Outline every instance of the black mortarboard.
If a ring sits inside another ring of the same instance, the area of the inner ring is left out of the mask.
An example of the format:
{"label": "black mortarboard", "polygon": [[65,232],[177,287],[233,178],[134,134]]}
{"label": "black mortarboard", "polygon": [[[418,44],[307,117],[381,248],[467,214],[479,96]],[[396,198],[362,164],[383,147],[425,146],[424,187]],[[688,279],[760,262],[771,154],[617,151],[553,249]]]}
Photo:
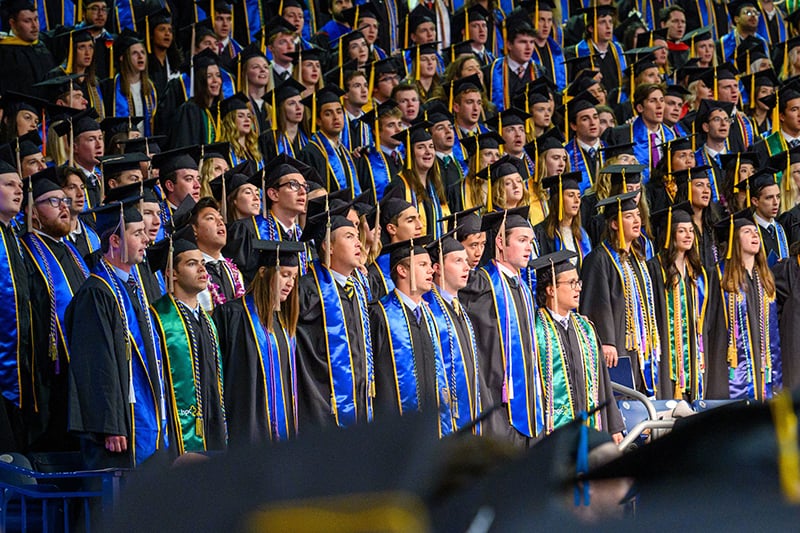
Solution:
{"label": "black mortarboard", "polygon": [[647,53],[633,62],[628,64],[628,66],[624,72],[626,76],[635,77],[647,70],[653,68],[658,68],[654,60],[656,56],[652,53]]}
{"label": "black mortarboard", "polygon": [[[341,49],[341,55],[344,62],[347,56],[347,51],[351,43],[359,39],[365,39],[364,34],[358,30],[352,30],[342,35],[336,40],[332,44],[334,50]],[[429,53],[425,47],[421,52],[422,54]]]}
{"label": "black mortarboard", "polygon": [[497,132],[489,131],[474,135],[464,136],[460,141],[462,147],[470,157],[474,155],[480,150],[489,149],[499,149],[499,147],[505,143],[503,139]]}
{"label": "black mortarboard", "polygon": [[726,242],[726,259],[730,259],[732,251],[732,247],[735,230],[747,226],[756,225],[750,208],[746,208],[735,213],[723,218],[714,225],[714,231],[717,241],[721,244]]}
{"label": "black mortarboard", "polygon": [[495,162],[479,171],[476,176],[480,179],[490,181],[493,183],[502,178],[519,172],[519,168],[510,160],[510,156],[506,154]]}
{"label": "black mortarboard", "polygon": [[690,202],[685,201],[666,207],[668,208],[653,212],[650,216],[651,224],[655,227],[661,228],[660,234],[663,235],[664,243],[664,248],[668,249],[673,233],[672,226],[679,223],[693,223],[693,209]]}
{"label": "black mortarboard", "polygon": [[11,149],[12,159],[8,161],[11,165],[16,165],[16,153],[18,150],[20,159],[41,152],[41,147],[42,143],[40,137],[39,139],[38,131],[34,130],[14,139],[7,144]]}
{"label": "black mortarboard", "polygon": [[595,108],[599,103],[597,99],[587,92],[583,92],[581,95],[576,97],[563,105],[562,107],[566,107],[567,111],[567,115],[569,123],[573,123],[576,119],[577,114],[582,111]]}
{"label": "black mortarboard", "polygon": [[377,83],[380,74],[395,73],[397,74],[404,73],[404,68],[397,58],[393,56],[384,59],[371,62],[365,66],[365,70],[367,77],[373,76],[376,83]]}
{"label": "black mortarboard", "polygon": [[5,144],[6,145],[0,145],[0,174],[7,174],[11,173],[18,174],[18,171],[16,165],[15,157],[9,145]]}
{"label": "black mortarboard", "polygon": [[257,239],[252,244],[252,248],[258,255],[258,266],[272,267],[281,266],[298,266],[299,262],[298,254],[306,251],[306,247],[305,243],[287,240],[281,241],[274,241]]}
{"label": "black mortarboard", "polygon": [[520,125],[524,126],[531,115],[521,110],[514,107],[510,107],[486,121],[486,125],[498,131],[502,136],[502,128],[507,126]]}
{"label": "black mortarboard", "polygon": [[106,188],[103,203],[107,203],[117,202],[137,196],[141,196],[142,201],[148,203],[159,203],[160,199],[157,194],[155,188],[158,184],[158,178],[151,179],[114,188]]}
{"label": "black mortarboard", "polygon": [[457,232],[457,236],[458,240],[465,240],[461,237],[480,232],[480,217],[477,212],[484,206],[476,206],[468,209],[456,212],[441,218],[437,222],[445,223],[449,232],[457,227],[461,230],[467,231],[465,233],[462,231]]}
{"label": "black mortarboard", "polygon": [[196,0],[196,4],[205,11],[206,14],[213,19],[216,13],[220,13],[231,14],[233,11],[233,3],[226,0]]}
{"label": "black mortarboard", "polygon": [[136,44],[140,44],[144,45],[144,42],[136,32],[126,27],[114,40],[114,47],[113,49],[117,59],[123,57],[127,52],[130,47]]}
{"label": "black mortarboard", "polygon": [[124,147],[123,149],[125,153],[131,153],[135,152],[153,155],[161,153],[160,143],[166,140],[166,136],[152,136],[150,137],[141,137],[133,139],[128,139],[118,142]]}
{"label": "black mortarboard", "polygon": [[633,156],[635,143],[631,142],[632,143],[625,143],[613,145],[608,145],[604,147],[599,148],[600,151],[604,153],[606,161],[614,157],[625,154]]}
{"label": "black mortarboard", "polygon": [[638,202],[635,200],[640,193],[640,191],[630,191],[632,192],[625,193],[600,200],[596,205],[596,208],[604,207],[603,215],[607,219],[614,217],[620,212],[624,212],[631,211],[638,208]]}
{"label": "black mortarboard", "polygon": [[760,166],[760,158],[759,153],[747,151],[745,152],[738,152],[722,154],[719,154],[720,163],[720,167],[724,170],[731,168],[735,165],[748,164],[752,165],[755,170]]}
{"label": "black mortarboard", "polygon": [[559,187],[563,190],[580,190],[580,182],[582,178],[582,175],[580,171],[575,171],[546,177],[541,179],[541,187],[544,189],[550,189],[550,195],[557,194]]}
{"label": "black mortarboard", "polygon": [[277,184],[282,177],[294,173],[303,175],[301,168],[306,166],[304,163],[285,154],[280,154],[271,160],[265,167],[264,181],[263,185],[265,189],[270,188]]}
{"label": "black mortarboard", "polygon": [[[326,248],[329,253],[330,249],[330,242],[329,237],[337,230],[344,227],[351,228],[356,228],[352,221],[345,217],[350,208],[349,205],[337,210],[329,210],[308,218],[302,234],[300,240],[304,242],[309,242],[313,240],[318,251],[321,251],[321,247],[323,243],[327,243]],[[324,264],[329,264],[329,256],[322,259]]]}
{"label": "black mortarboard", "polygon": [[646,167],[643,165],[610,165],[600,170],[600,173],[605,174],[609,174],[613,185],[619,185],[623,183],[623,181],[628,184],[635,184],[641,182],[642,173]]}
{"label": "black mortarboard", "polygon": [[664,142],[658,145],[663,151],[663,153],[669,153],[673,154],[676,152],[686,150],[690,150],[694,151],[693,140],[695,135],[688,135],[686,136],[678,137]]}
{"label": "black mortarboard", "polygon": [[768,159],[767,166],[771,168],[784,171],[781,178],[785,190],[790,190],[792,181],[790,178],[791,173],[790,168],[792,164],[800,163],[800,144],[788,150],[782,151],[774,155]]}
{"label": "black mortarboard", "polygon": [[433,263],[437,263],[441,259],[450,253],[465,250],[464,246],[457,240],[454,237],[456,231],[455,229],[446,233],[439,238],[429,243],[425,247],[429,254]]}
{"label": "black mortarboard", "polygon": [[529,143],[525,145],[525,150],[531,159],[536,160],[537,157],[548,150],[556,148],[563,148],[564,141],[558,128],[551,128]]}
{"label": "black mortarboard", "polygon": [[472,75],[457,79],[444,86],[445,93],[448,95],[448,105],[449,109],[452,109],[453,100],[458,95],[468,90],[479,91],[483,91],[483,86],[477,73]]}
{"label": "black mortarboard", "polygon": [[658,29],[638,34],[635,40],[635,47],[641,48],[642,47],[652,47],[654,42],[658,40],[667,41],[667,28],[660,28]]}
{"label": "black mortarboard", "polygon": [[406,201],[403,188],[399,187],[394,187],[389,190],[380,201],[380,224],[383,229],[394,219],[400,214],[410,208],[415,207],[410,202]]}
{"label": "black mortarboard", "polygon": [[7,116],[14,116],[21,110],[27,110],[39,116],[43,110],[48,108],[51,105],[45,100],[28,95],[11,91],[6,91],[0,100],[0,105]]}
{"label": "black mortarboard", "polygon": [[[422,142],[428,141],[432,138],[428,129],[433,125],[429,122],[423,121],[413,124],[412,126],[401,132],[392,136],[396,140],[400,141],[406,146],[407,154],[412,154],[411,147],[415,144]],[[410,165],[411,157],[406,158]]]}
{"label": "black mortarboard", "polygon": [[150,158],[144,154],[136,152],[131,153],[110,155],[99,158],[102,168],[104,177],[112,176],[118,173],[130,170],[140,169],[140,164],[144,162],[150,161]]}
{"label": "black mortarboard", "polygon": [[198,162],[210,158],[218,158],[226,160],[230,165],[230,143],[225,141],[202,145],[200,145],[200,153]]}
{"label": "black mortarboard", "polygon": [[694,75],[690,76],[690,83],[696,79],[702,80],[705,85],[712,90],[712,96],[715,100],[718,96],[718,82],[724,80],[736,80],[737,69],[732,64],[728,63],[724,63],[721,65],[705,69]]}
{"label": "black mortarboard", "polygon": [[448,65],[463,55],[474,55],[471,43],[471,41],[460,41],[462,42],[453,43],[442,51],[443,57]]}
{"label": "black mortarboard", "polygon": [[249,109],[249,98],[245,95],[241,93],[237,93],[223,100],[219,104],[220,115],[224,117],[229,113],[239,110],[245,110]]}
{"label": "black mortarboard", "polygon": [[296,27],[290,22],[281,16],[275,16],[265,25],[262,31],[266,30],[267,34],[267,42],[272,37],[280,33],[293,34],[297,32]]}
{"label": "black mortarboard", "polygon": [[362,4],[358,4],[351,8],[344,10],[341,15],[343,20],[349,23],[350,27],[356,29],[358,28],[358,22],[363,18],[371,18],[380,21],[381,19],[378,12],[378,8],[371,2],[366,2]]}
{"label": "black mortarboard", "polygon": [[748,102],[752,108],[755,104],[754,99],[758,88],[763,87],[770,87],[777,88],[780,84],[777,75],[772,68],[746,75],[740,78],[741,83],[747,92]]}
{"label": "black mortarboard", "polygon": [[64,136],[69,134],[71,128],[74,138],[83,133],[89,131],[101,131],[100,125],[96,120],[98,116],[97,112],[93,107],[89,107],[68,119],[53,125],[56,132],[59,136]]}
{"label": "black mortarboard", "polygon": [[10,18],[15,18],[15,15],[21,11],[26,10],[37,12],[36,5],[30,0],[5,0],[0,6],[0,14],[6,22]]}
{"label": "black mortarboard", "polygon": [[598,18],[609,15],[614,16],[617,12],[616,8],[612,5],[596,5],[594,6],[587,7],[573,11],[573,15],[585,15],[585,23],[587,27],[594,25],[594,21]]}
{"label": "black mortarboard", "polygon": [[[343,64],[325,72],[323,75],[324,82],[330,85],[334,85],[341,88],[345,88],[345,79],[353,73],[358,70],[358,61],[354,59],[354,60],[347,61]],[[303,57],[305,60],[305,55]]]}
{"label": "black mortarboard", "polygon": [[106,137],[110,139],[114,135],[118,133],[127,133],[136,130],[136,127],[142,122],[144,117],[106,117],[100,122],[100,126]]}
{"label": "black mortarboard", "polygon": [[696,115],[695,122],[698,126],[707,122],[711,113],[716,110],[722,110],[729,117],[732,115],[734,107],[733,103],[707,99],[701,100],[701,102]]}
{"label": "black mortarboard", "polygon": [[275,105],[279,105],[289,98],[301,95],[305,89],[305,86],[292,78],[288,78],[288,79],[279,84],[275,89],[264,96],[264,101],[270,103],[275,102]]}
{"label": "black mortarboard", "polygon": [[513,41],[516,35],[523,34],[533,35],[535,30],[532,28],[530,16],[526,10],[518,7],[512,10],[505,18],[502,23],[509,41]]}
{"label": "black mortarboard", "polygon": [[[690,48],[698,42],[709,40],[714,40],[714,27],[711,25],[695,29],[687,33],[681,38],[680,42],[685,44],[689,43]],[[692,57],[694,54],[690,54]]]}
{"label": "black mortarboard", "polygon": [[[251,176],[255,167],[252,161],[246,160],[226,172],[210,181],[209,184],[214,199],[221,203],[226,203],[228,198],[240,187],[246,184],[250,183],[260,188],[260,172],[253,176]],[[224,206],[220,205],[221,210]],[[223,192],[223,184],[224,186],[224,195]],[[253,178],[259,178],[258,180]],[[253,182],[258,181],[258,183]]]}
{"label": "black mortarboard", "polygon": [[435,24],[436,22],[436,17],[435,13],[427,8],[423,3],[419,3],[405,18],[405,37],[406,45],[411,44],[410,34],[411,36],[421,24],[429,22]]}
{"label": "black mortarboard", "polygon": [[481,231],[487,231],[491,230],[497,232],[503,224],[506,232],[515,228],[532,228],[528,219],[529,209],[529,205],[515,208],[491,212],[484,215],[482,219]]}
{"label": "black mortarboard", "polygon": [[389,254],[390,258],[390,269],[393,269],[399,262],[416,254],[428,254],[426,247],[432,242],[432,237],[428,235],[424,235],[417,238],[393,243],[385,245],[381,251],[381,255]]}
{"label": "black mortarboard", "polygon": [[[148,263],[154,271],[165,272],[170,264],[174,264],[178,256],[182,253],[199,249],[195,241],[184,238],[166,238],[153,244],[147,248],[147,255]],[[170,253],[172,261],[170,263]]]}
{"label": "black mortarboard", "polygon": [[[537,274],[537,278],[541,277],[541,272],[546,270],[552,272],[556,275],[565,272],[571,271],[576,269],[575,265],[572,261],[578,256],[575,252],[568,250],[560,250],[539,257],[529,263],[529,267],[535,270]],[[555,278],[554,276],[551,283],[555,283]]]}
{"label": "black mortarboard", "polygon": [[758,195],[763,188],[773,185],[777,185],[775,177],[775,170],[770,168],[765,168],[758,171],[749,177],[736,184],[736,190],[743,192],[749,192],[750,197]]}
{"label": "black mortarboard", "polygon": [[549,102],[554,91],[554,87],[551,87],[549,79],[544,76],[525,85],[523,90],[512,96],[512,105],[529,113],[532,106],[536,104]]}
{"label": "black mortarboard", "polygon": [[[49,167],[26,178],[23,181],[25,189],[29,187],[32,189],[32,198],[36,199],[49,192],[62,190],[61,186],[58,182],[56,167]],[[27,201],[27,195],[24,195],[22,201]]]}
{"label": "black mortarboard", "polygon": [[104,235],[114,231],[119,228],[121,219],[127,224],[143,221],[142,216],[138,208],[138,204],[140,199],[137,195],[122,201],[117,201],[103,205],[85,212],[85,214],[94,214],[95,216],[97,233],[102,237]]}
{"label": "black mortarboard", "polygon": [[[441,122],[453,122],[454,119],[452,114],[448,110],[445,104],[439,100],[432,100],[423,105],[422,116],[423,120],[431,123],[432,125]],[[392,102],[396,107],[396,103]]]}
{"label": "black mortarboard", "polygon": [[152,160],[152,167],[160,170],[159,176],[163,179],[176,170],[183,169],[197,170],[200,157],[200,146],[189,146],[175,149],[153,155]]}
{"label": "black mortarboard", "polygon": [[689,183],[690,181],[698,179],[710,179],[708,171],[712,168],[706,164],[678,171],[673,173],[673,177],[675,184],[679,187],[686,187],[687,200],[691,203],[692,201],[692,189]]}
{"label": "black mortarboard", "polygon": [[80,86],[76,80],[85,76],[85,74],[65,74],[50,78],[35,84],[31,87],[43,88],[47,93],[49,101],[55,101],[63,95],[76,90],[81,90]]}

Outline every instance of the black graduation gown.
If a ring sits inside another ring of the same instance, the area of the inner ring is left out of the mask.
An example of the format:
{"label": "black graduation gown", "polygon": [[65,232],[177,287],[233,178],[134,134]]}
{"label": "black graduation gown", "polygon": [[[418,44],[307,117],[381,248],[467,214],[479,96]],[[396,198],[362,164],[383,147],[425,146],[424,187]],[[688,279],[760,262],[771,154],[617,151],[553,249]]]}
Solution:
{"label": "black graduation gown", "polygon": [[780,214],[777,219],[783,228],[787,238],[788,243],[791,247],[792,243],[800,241],[800,204],[799,204]]}
{"label": "black graduation gown", "polygon": [[[611,258],[603,248],[597,247],[584,258],[581,275],[584,285],[584,296],[580,303],[580,312],[591,320],[594,324],[598,335],[598,339],[602,345],[611,345],[616,348],[618,356],[629,356],[636,389],[645,392],[642,371],[637,352],[627,350],[625,346],[626,333],[625,312],[626,306],[622,283]],[[642,278],[638,268],[634,266],[633,270],[641,283]]]}
{"label": "black graduation gown", "polygon": [[179,77],[168,81],[165,86],[164,90],[158,93],[157,111],[154,117],[154,128],[157,135],[170,135],[174,127],[178,109],[186,100],[186,95],[184,92],[182,80]]}
{"label": "black graduation gown", "polygon": [[[767,228],[759,225],[758,229],[759,229],[762,241],[762,247],[767,258],[769,260],[772,253],[774,258],[780,258],[780,249],[778,237],[776,230],[774,226],[770,226]],[[787,245],[788,243],[788,234],[787,236]],[[775,223],[778,223],[776,219]]]}
{"label": "black graduation gown", "polygon": [[[479,357],[479,371],[484,377],[486,386],[482,393],[482,404],[485,411],[500,404],[503,399],[502,393],[505,373],[496,315],[496,303],[493,297],[491,284],[486,276],[478,271],[472,271],[467,286],[459,292],[459,299],[467,311],[474,328]],[[531,440],[516,430],[510,423],[507,409],[505,405],[501,408],[496,409],[488,418],[484,426],[484,435],[489,435],[521,447],[530,446]],[[522,299],[521,289],[517,286],[510,289],[517,312],[521,318],[521,325],[535,317],[522,318],[528,315]],[[521,341],[525,353],[534,354],[532,340],[527,329],[522,327]],[[534,383],[533,365],[529,365],[528,383]],[[530,390],[529,405],[534,406],[534,391]]]}
{"label": "black graduation gown", "polygon": [[674,199],[669,194],[662,180],[657,178],[655,179],[651,179],[645,186],[645,191],[650,209],[650,212],[655,212],[664,210],[673,205]]}
{"label": "black graduation gown", "polygon": [[5,94],[8,90],[47,99],[46,87],[31,87],[36,83],[43,81],[47,76],[48,72],[55,67],[55,63],[49,51],[42,42],[28,45],[12,44],[5,44],[10,41],[17,41],[17,39],[5,39],[0,41],[0,63],[5,73],[0,79],[0,93]]}
{"label": "black graduation gown", "polygon": [[[31,262],[30,291],[32,319],[31,323],[33,348],[33,381],[38,411],[29,413],[28,424],[30,447],[31,451],[78,451],[78,441],[67,433],[67,388],[68,360],[64,345],[58,341],[58,374],[56,370],[56,362],[52,360],[49,353],[51,309],[47,281],[35,266]],[[76,293],[85,280],[82,270],[74,260],[72,254],[63,243],[51,240],[43,236],[62,268],[73,293]]]}
{"label": "black graduation gown", "polygon": [[387,294],[386,282],[391,280],[386,278],[381,270],[375,262],[374,262],[367,267],[367,279],[369,284],[370,292],[373,302],[380,299]]}
{"label": "black graduation gown", "polygon": [[442,157],[437,156],[437,163],[439,166],[441,176],[449,208],[453,212],[460,212],[463,208],[461,183],[464,177],[460,164],[454,159],[446,164]]}
{"label": "black graduation gown", "polygon": [[151,266],[146,257],[144,261],[136,266],[139,273],[140,282],[145,292],[148,302],[154,302],[163,296],[162,291],[154,272],[152,271]]}
{"label": "black graduation gown", "polygon": [[[341,189],[340,188],[337,178],[330,173],[328,163],[325,155],[316,144],[308,143],[299,153],[297,159],[316,169],[322,178],[324,187],[330,192],[334,192]],[[337,149],[337,155],[346,174],[349,174],[349,167],[346,160],[342,157],[341,153]],[[358,181],[358,176],[349,176],[348,183],[354,183]],[[340,145],[340,150],[345,148]]]}
{"label": "black graduation gown", "polygon": [[582,224],[589,237],[593,247],[600,243],[602,239],[602,234],[605,227],[605,221],[603,217],[597,213],[597,205],[598,201],[597,196],[594,192],[588,191],[581,199],[580,211]]}
{"label": "black graduation gown", "polygon": [[701,232],[695,225],[695,241],[700,257],[701,263],[708,273],[714,273],[718,260],[721,259],[718,247],[711,227],[705,225]]}
{"label": "black graduation gown", "polygon": [[68,234],[66,238],[77,250],[80,256],[85,259],[90,253],[90,248],[87,235],[84,230],[76,239],[72,234]]}
{"label": "black graduation gown", "polygon": [[[189,309],[184,306],[185,316],[191,324],[191,332],[194,332],[198,348],[199,360],[200,395],[202,399],[204,436],[207,450],[223,450],[226,446],[226,436],[225,415],[218,385],[218,368],[216,346],[211,333],[210,324],[205,323],[206,317],[202,318],[202,324]],[[169,426],[170,435],[174,435],[183,430],[173,424]],[[178,418],[173,414],[167,419],[173,422]],[[168,409],[172,409],[173,401],[170,397],[168,404]],[[170,450],[177,455],[177,446],[173,446]],[[173,394],[168,390],[166,394],[168,398]]]}
{"label": "black graduation gown", "polygon": [[[586,389],[586,381],[583,357],[580,351],[580,345],[574,328],[564,329],[560,322],[554,320],[560,339],[561,343],[565,350],[566,371],[573,400],[576,406],[587,406]],[[616,403],[609,373],[602,353],[598,347],[599,356],[598,361],[598,378],[600,382],[598,386],[598,406],[608,402],[600,411],[602,426],[603,430],[612,435],[625,430],[625,424],[620,411]]]}
{"label": "black graduation gown", "polygon": [[[330,377],[328,365],[328,355],[325,350],[326,331],[323,322],[321,301],[311,272],[300,279],[299,288],[300,313],[297,330],[298,413],[300,427],[310,426],[334,426],[336,422],[332,411]],[[343,306],[343,313],[348,326],[348,337],[350,344],[353,376],[356,382],[356,396],[357,421],[362,422],[367,421],[367,362],[363,347],[363,340],[366,334],[367,316],[362,318],[356,296],[351,300],[347,298],[342,287],[337,286]]]}
{"label": "black graduation gown", "polygon": [[420,411],[434,411],[438,410],[437,403],[438,385],[435,364],[434,340],[430,336],[423,318],[418,324],[412,311],[403,303],[403,308],[410,330],[412,354],[404,354],[396,351],[392,354],[390,350],[390,328],[394,325],[388,324],[378,303],[372,303],[369,310],[371,334],[374,352],[374,364],[376,396],[375,401],[376,416],[388,416],[400,414],[394,363],[392,357],[399,358],[413,355],[418,398]]}
{"label": "black graduation gown", "polygon": [[[279,155],[276,139],[277,132],[270,129],[266,126],[266,117],[264,129],[262,129],[258,140],[259,148],[265,162],[269,162],[270,161]],[[287,154],[297,158],[301,152],[302,148],[300,144],[300,134],[299,131],[292,143],[292,148],[295,154]]]}
{"label": "black graduation gown", "polygon": [[[85,465],[88,469],[109,468],[131,468],[133,464],[131,407],[129,403],[129,375],[126,340],[128,332],[123,329],[123,321],[115,295],[108,288],[104,281],[90,276],[76,294],[66,311],[65,322],[71,357],[69,368],[69,430],[81,437],[81,449]],[[152,342],[145,341],[146,359],[157,407],[162,405],[158,369]],[[111,435],[119,435],[128,437],[128,451],[121,453],[110,453],[105,448],[104,438]],[[146,311],[141,309],[136,298],[131,296],[141,330],[146,331]]]}
{"label": "black graduation gown", "polygon": [[[374,173],[379,172],[378,169],[373,167],[367,154],[365,154],[354,160],[356,170],[362,191],[371,190],[375,191]],[[396,177],[401,169],[397,165],[392,158],[383,154],[387,165],[386,171],[380,171],[388,174],[386,177],[387,183],[391,183]],[[373,146],[370,151],[381,149]]]}
{"label": "black graduation gown", "polygon": [[[262,370],[262,364],[257,342],[253,335],[247,316],[243,298],[227,302],[215,309],[213,318],[216,323],[222,357],[225,405],[230,447],[266,442],[270,440],[272,432],[266,409],[267,401],[266,378]],[[283,335],[277,335],[284,391],[284,407],[290,422],[290,435],[294,435],[294,410],[292,394],[292,377],[290,363],[290,347],[284,342]],[[273,316],[273,323],[277,323],[277,316]]]}
{"label": "black graduation gown", "polygon": [[800,384],[800,331],[798,327],[800,323],[800,263],[796,254],[775,264],[772,269],[776,285],[776,298],[778,306],[779,330],[781,346],[783,388],[791,391]]}
{"label": "black graduation gown", "polygon": [[158,98],[160,99],[166,90],[168,80],[169,82],[166,62],[163,64],[158,60],[154,54],[148,54],[148,75],[156,90]]}
{"label": "black graduation gown", "polygon": [[205,136],[205,131],[206,111],[198,106],[193,100],[188,100],[182,104],[176,111],[172,127],[168,129],[169,145],[170,149],[207,144]]}
{"label": "black graduation gown", "polygon": [[205,267],[209,277],[209,281],[219,286],[220,294],[224,296],[226,301],[231,301],[236,297],[233,279],[234,274],[223,258],[222,259],[218,261],[206,261]]}

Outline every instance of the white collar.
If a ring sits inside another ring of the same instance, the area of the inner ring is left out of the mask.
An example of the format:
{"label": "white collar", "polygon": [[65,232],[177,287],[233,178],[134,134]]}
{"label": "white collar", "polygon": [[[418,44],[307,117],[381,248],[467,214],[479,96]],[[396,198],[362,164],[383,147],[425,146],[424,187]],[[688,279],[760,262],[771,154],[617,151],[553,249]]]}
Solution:
{"label": "white collar", "polygon": [[333,278],[339,286],[344,287],[347,282],[349,277],[342,274],[330,268],[328,269],[331,274]]}
{"label": "white collar", "polygon": [[766,229],[775,224],[774,218],[772,221],[768,221],[759,215],[758,213],[754,212],[753,214],[753,218],[759,226]]}
{"label": "white collar", "polygon": [[113,265],[111,265],[111,266],[114,271],[116,275],[123,283],[127,283],[128,279],[130,278],[131,274],[130,272],[126,272],[123,270]]}
{"label": "white collar", "polygon": [[414,302],[411,298],[401,291],[399,289],[395,288],[396,293],[404,304],[413,312],[415,312],[417,308],[421,305],[421,301],[419,304]]}
{"label": "white collar", "polygon": [[548,306],[547,310],[556,321],[563,325],[564,321],[569,319],[569,315],[565,316],[560,315],[550,308]]}
{"label": "white collar", "polygon": [[600,147],[601,149],[601,144],[599,139],[597,140],[596,141],[594,145],[589,145],[576,138],[576,140],[578,145],[584,152],[588,152],[591,149],[599,150]]}
{"label": "white collar", "polygon": [[506,59],[507,64],[510,70],[515,73],[518,72],[520,67],[524,67],[527,68],[530,63],[530,61],[524,64],[519,63],[514,60],[509,56],[507,56]]}
{"label": "white collar", "polygon": [[498,262],[497,261],[497,266],[501,273],[505,274],[507,277],[516,279],[520,276],[518,271],[516,272],[510,269],[504,265]]}
{"label": "white collar", "polygon": [[204,252],[201,252],[203,258],[206,263],[213,262],[224,261],[224,257],[220,253],[219,257],[215,258]]}

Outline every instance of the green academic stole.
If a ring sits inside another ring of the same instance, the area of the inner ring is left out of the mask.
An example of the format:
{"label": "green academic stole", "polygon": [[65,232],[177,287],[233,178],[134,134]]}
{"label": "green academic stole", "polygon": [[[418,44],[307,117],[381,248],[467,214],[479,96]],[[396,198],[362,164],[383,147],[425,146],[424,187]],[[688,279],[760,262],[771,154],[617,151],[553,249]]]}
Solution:
{"label": "green academic stole", "polygon": [[[204,423],[204,410],[200,380],[199,332],[193,332],[192,325],[179,307],[172,295],[166,295],[152,305],[154,317],[163,333],[160,337],[165,364],[165,377],[172,402],[172,414],[174,427],[181,430],[174,436],[180,453],[206,451]],[[223,392],[221,358],[216,329],[212,321],[206,316],[204,321],[210,332],[215,346],[217,369],[217,385],[221,401],[224,397]],[[206,313],[201,308],[200,313]]]}
{"label": "green academic stole", "polygon": [[[502,395],[502,402],[507,404],[509,420],[514,428],[527,437],[534,438],[544,429],[544,421],[540,373],[536,362],[535,345],[529,354],[523,350],[521,328],[528,328],[531,340],[535,339],[533,324],[533,298],[528,285],[521,283],[520,287],[529,320],[523,322],[518,314],[508,283],[493,260],[483,268],[480,272],[487,277],[491,287],[502,359],[505,373]],[[528,379],[528,365],[533,365],[534,378],[532,384]],[[530,387],[534,389],[534,406],[529,405]]]}
{"label": "green academic stole", "polygon": [[[591,413],[599,403],[599,344],[594,328],[586,318],[574,312],[570,313],[569,322],[576,334],[584,372],[586,405],[576,405],[568,379],[566,358],[568,355],[563,345],[555,322],[547,309],[541,307],[537,310],[535,327],[537,344],[539,348],[539,359],[544,379],[544,393],[546,433],[550,434],[555,429],[570,422],[576,418],[576,413],[583,411]],[[601,430],[601,419],[596,412],[587,418],[590,426]]]}
{"label": "green academic stole", "polygon": [[[378,305],[383,313],[389,336],[389,351],[391,355],[395,380],[395,390],[398,400],[398,408],[401,415],[407,412],[420,411],[420,391],[417,377],[418,373],[408,316],[396,289],[379,300]],[[437,327],[426,303],[421,302],[420,306],[427,330],[433,344],[437,389],[437,408],[439,415],[439,434],[440,438],[453,432],[453,421],[450,408],[450,395]]]}
{"label": "green academic stole", "polygon": [[[327,357],[331,391],[331,409],[338,426],[347,426],[355,424],[358,418],[357,411],[357,385],[353,371],[353,361],[347,322],[342,307],[337,285],[329,271],[316,259],[310,272],[313,276],[320,299],[322,311],[321,315],[325,331],[324,340]],[[369,335],[370,329],[366,295],[359,283],[355,283],[355,296],[358,300],[359,309],[365,334],[361,342],[366,356],[367,394],[366,401],[368,422],[372,420],[372,402],[375,395],[372,344]]]}

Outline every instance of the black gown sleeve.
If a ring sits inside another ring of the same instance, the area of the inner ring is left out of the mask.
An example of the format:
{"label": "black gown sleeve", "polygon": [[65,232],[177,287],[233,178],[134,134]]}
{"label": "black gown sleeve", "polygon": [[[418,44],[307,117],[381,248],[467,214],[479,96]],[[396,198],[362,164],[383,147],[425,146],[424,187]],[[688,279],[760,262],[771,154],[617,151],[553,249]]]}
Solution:
{"label": "black gown sleeve", "polygon": [[709,399],[729,399],[729,381],[727,357],[728,337],[727,326],[720,282],[718,273],[714,270],[707,274],[708,282],[707,296],[708,300],[705,317],[703,337],[706,362],[706,392],[705,397]]}
{"label": "black gown sleeve", "polygon": [[581,275],[583,282],[583,294],[588,296],[581,298],[580,307],[580,312],[588,317],[595,325],[601,344],[615,346],[620,353],[624,347],[624,343],[620,346],[615,331],[615,322],[612,318],[617,314],[624,313],[625,309],[614,309],[611,291],[612,290],[607,257],[604,250],[598,248],[592,251],[584,260],[581,271]]}

